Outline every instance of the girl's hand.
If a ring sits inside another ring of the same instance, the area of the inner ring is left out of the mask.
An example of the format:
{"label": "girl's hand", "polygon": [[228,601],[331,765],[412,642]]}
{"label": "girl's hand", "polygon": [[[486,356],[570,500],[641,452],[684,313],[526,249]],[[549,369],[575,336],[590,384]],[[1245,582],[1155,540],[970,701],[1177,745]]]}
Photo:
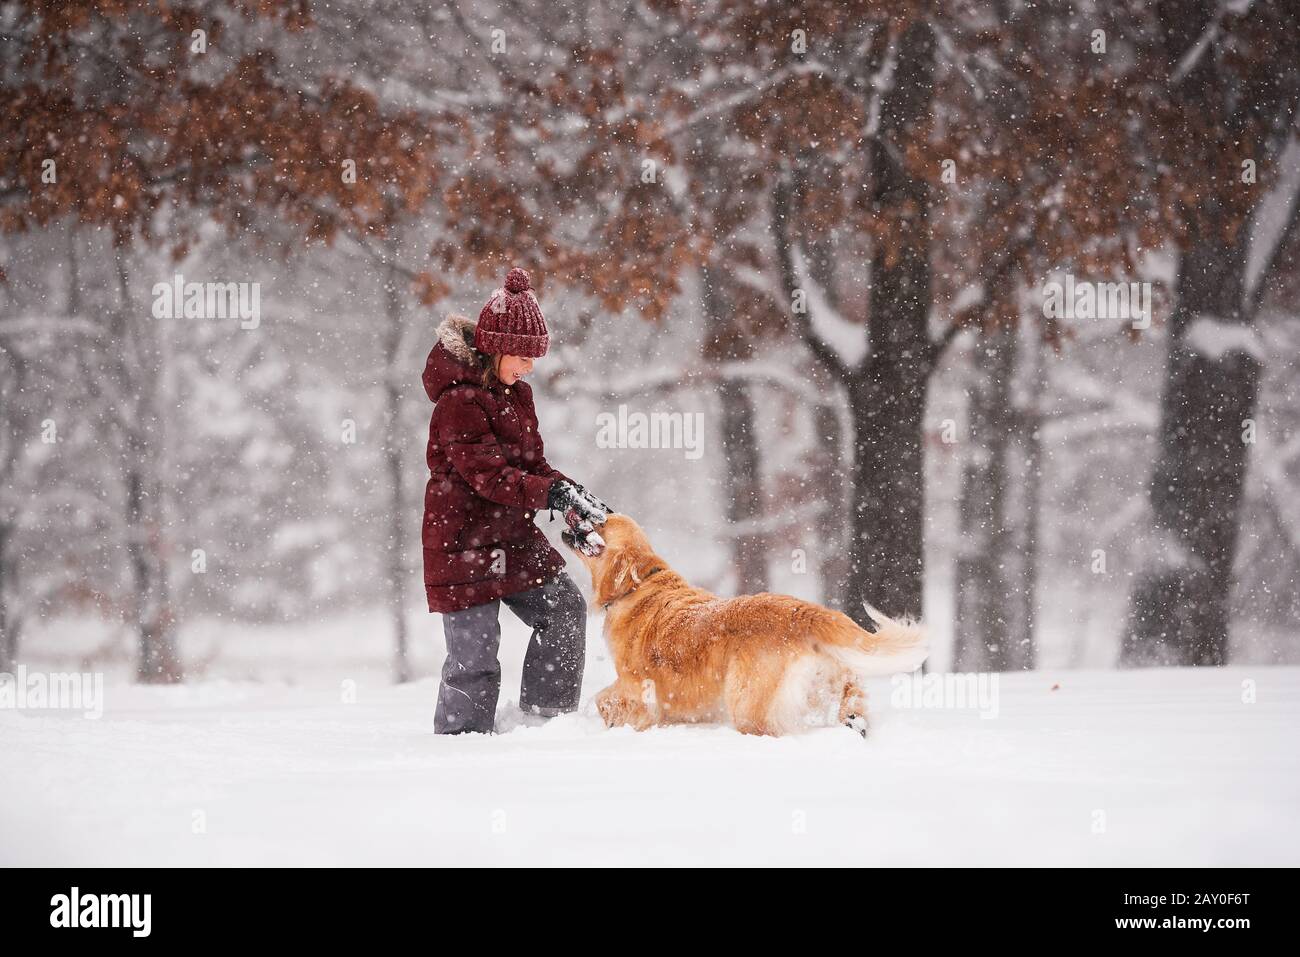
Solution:
{"label": "girl's hand", "polygon": [[609,514],[614,512],[614,510],[579,483],[572,483],[576,489],[579,495],[585,499],[593,509],[599,512],[601,517],[597,520],[592,519],[598,524],[604,524],[607,520]]}
{"label": "girl's hand", "polygon": [[581,486],[563,479],[558,479],[549,487],[547,507],[566,514],[571,511],[575,512],[580,520],[589,522],[594,525],[600,525],[606,522],[610,509]]}

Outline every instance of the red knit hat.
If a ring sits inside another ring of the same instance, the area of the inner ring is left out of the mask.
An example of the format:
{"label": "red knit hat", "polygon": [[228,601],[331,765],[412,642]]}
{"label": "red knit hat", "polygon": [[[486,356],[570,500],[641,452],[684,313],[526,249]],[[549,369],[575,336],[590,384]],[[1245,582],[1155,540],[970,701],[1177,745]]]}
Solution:
{"label": "red knit hat", "polygon": [[475,349],[486,354],[502,354],[536,358],[546,354],[549,342],[548,330],[537,299],[531,287],[529,274],[521,268],[516,267],[509,270],[503,287],[495,291],[481,311],[475,332]]}

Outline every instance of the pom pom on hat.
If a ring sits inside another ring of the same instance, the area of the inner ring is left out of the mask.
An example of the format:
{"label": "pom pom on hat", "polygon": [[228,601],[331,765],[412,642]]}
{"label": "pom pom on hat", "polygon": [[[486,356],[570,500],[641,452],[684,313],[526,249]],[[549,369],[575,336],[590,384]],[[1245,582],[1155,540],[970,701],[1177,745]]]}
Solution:
{"label": "pom pom on hat", "polygon": [[516,294],[523,292],[531,288],[531,282],[529,274],[523,269],[519,267],[514,267],[507,274],[504,285],[504,289],[508,292]]}

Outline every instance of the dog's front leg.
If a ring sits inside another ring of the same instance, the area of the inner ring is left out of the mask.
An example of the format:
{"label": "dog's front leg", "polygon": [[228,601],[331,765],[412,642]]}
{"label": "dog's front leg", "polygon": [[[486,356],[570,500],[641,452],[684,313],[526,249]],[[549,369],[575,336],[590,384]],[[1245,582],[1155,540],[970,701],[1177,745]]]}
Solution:
{"label": "dog's front leg", "polygon": [[605,723],[610,728],[629,723],[629,703],[624,694],[620,684],[617,682],[598,693],[595,700],[597,710]]}
{"label": "dog's front leg", "polygon": [[646,701],[647,693],[645,689],[636,685],[620,680],[598,693],[596,697],[596,707],[608,728],[626,724],[639,731],[651,727],[656,721],[655,715],[650,705],[653,701],[653,683],[649,692],[650,702]]}

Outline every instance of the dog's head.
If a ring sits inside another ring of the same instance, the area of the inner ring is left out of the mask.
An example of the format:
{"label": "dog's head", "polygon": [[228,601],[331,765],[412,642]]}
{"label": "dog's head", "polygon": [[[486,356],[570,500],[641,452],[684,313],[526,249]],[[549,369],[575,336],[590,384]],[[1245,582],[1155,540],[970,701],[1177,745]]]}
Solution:
{"label": "dog's head", "polygon": [[606,546],[595,554],[580,549],[575,535],[567,529],[561,533],[562,540],[584,564],[591,575],[595,602],[602,605],[631,590],[651,568],[662,563],[654,552],[644,532],[638,524],[627,515],[610,513],[606,524],[596,527]]}

